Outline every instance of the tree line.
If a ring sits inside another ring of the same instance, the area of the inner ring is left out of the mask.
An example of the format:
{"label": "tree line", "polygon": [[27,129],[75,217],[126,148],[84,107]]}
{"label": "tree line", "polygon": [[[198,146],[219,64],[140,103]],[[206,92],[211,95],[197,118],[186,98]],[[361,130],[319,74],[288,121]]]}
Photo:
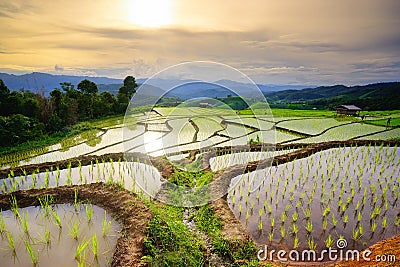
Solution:
{"label": "tree line", "polygon": [[65,82],[60,84],[60,88],[56,88],[51,92],[49,97],[36,93],[22,89],[19,91],[11,91],[0,78],[0,146],[11,146],[57,133],[65,134],[70,130],[71,126],[79,122],[111,115],[124,114],[132,95],[136,92],[137,84],[135,78],[128,75],[125,79],[116,96],[107,91],[99,93],[98,86],[93,82],[87,79],[81,81],[76,88],[73,84]]}

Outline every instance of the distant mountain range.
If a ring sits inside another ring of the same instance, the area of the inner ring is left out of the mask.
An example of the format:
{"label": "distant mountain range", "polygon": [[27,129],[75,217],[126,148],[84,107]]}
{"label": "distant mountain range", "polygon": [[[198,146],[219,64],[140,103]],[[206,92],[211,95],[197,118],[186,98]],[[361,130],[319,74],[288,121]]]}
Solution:
{"label": "distant mountain range", "polygon": [[104,77],[73,76],[67,75],[55,75],[44,73],[34,72],[29,74],[17,75],[2,73],[0,73],[0,77],[7,86],[12,90],[18,90],[22,88],[36,92],[41,92],[42,90],[47,94],[55,88],[60,88],[60,82],[70,82],[76,86],[79,82],[85,79],[89,79],[97,84],[121,84],[123,80]]}
{"label": "distant mountain range", "polygon": [[[269,103],[284,107],[293,103],[310,105],[323,108],[327,108],[342,104],[353,104],[358,105],[362,108],[375,109],[400,109],[400,82],[390,82],[388,83],[379,83],[360,86],[351,86],[339,85],[314,87],[316,86],[287,85],[257,84],[258,87],[266,97]],[[237,82],[229,80],[220,80],[213,83],[208,83],[191,80],[165,79],[152,79],[148,81],[145,79],[136,79],[139,85],[146,83],[139,91],[145,96],[154,96],[158,97],[165,94],[165,96],[186,99],[202,97],[217,98],[224,98],[229,95],[238,96],[253,98],[256,102],[259,95],[254,93],[254,85]],[[18,90],[22,88],[47,95],[55,88],[59,88],[61,82],[69,82],[76,85],[84,79],[88,79],[94,82],[98,85],[100,92],[107,90],[114,94],[118,94],[118,90],[122,85],[124,80],[104,77],[97,77],[62,75],[55,75],[44,73],[34,72],[29,74],[19,75],[0,73],[0,77],[11,90]]]}
{"label": "distant mountain range", "polygon": [[[29,74],[17,75],[12,74],[0,73],[0,77],[11,90],[18,90],[22,88],[38,93],[43,92],[47,95],[55,88],[60,88],[60,82],[70,82],[76,86],[81,81],[85,79],[89,79],[97,84],[100,91],[109,91],[116,94],[124,81],[119,79],[104,77],[75,76],[67,75],[56,75],[38,72],[34,72]],[[165,91],[172,88],[178,84],[190,83],[190,85],[178,88],[169,93],[169,96],[174,96],[184,99],[191,97],[204,96],[206,92],[209,97],[225,97],[230,94],[235,96],[235,93],[229,92],[226,88],[232,89],[239,94],[247,95],[253,85],[240,83],[228,80],[221,80],[216,82],[222,86],[216,86],[209,84],[207,89],[204,83],[191,84],[194,80],[160,79],[152,79],[148,84],[159,89],[152,88],[150,94],[156,93],[159,94],[161,90]],[[291,89],[297,90],[307,87],[296,85],[271,85],[257,84],[261,91],[265,93]],[[137,79],[138,84],[144,83],[147,79]],[[149,86],[145,88],[148,90]],[[187,91],[189,87],[190,92]]]}

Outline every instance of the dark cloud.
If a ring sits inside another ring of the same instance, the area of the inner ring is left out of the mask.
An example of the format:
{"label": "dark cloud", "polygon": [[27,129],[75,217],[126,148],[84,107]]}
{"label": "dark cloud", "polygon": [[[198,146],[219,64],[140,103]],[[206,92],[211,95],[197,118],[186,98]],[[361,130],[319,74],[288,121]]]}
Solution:
{"label": "dark cloud", "polygon": [[57,64],[54,66],[54,70],[57,72],[61,72],[64,71],[64,68],[60,66]]}
{"label": "dark cloud", "polygon": [[15,18],[17,14],[21,14],[32,13],[35,9],[34,3],[29,0],[24,1],[18,0],[14,0],[16,1],[8,1],[0,2],[0,17]]}
{"label": "dark cloud", "polygon": [[[400,76],[400,17],[398,13],[400,1],[396,0],[376,1],[353,0],[345,2],[312,0],[296,1],[271,1],[255,0],[248,3],[204,0],[200,2],[175,1],[185,5],[184,19],[171,28],[149,29],[137,28],[112,9],[97,9],[111,5],[106,1],[68,1],[64,3],[57,1],[14,0],[0,2],[0,29],[2,36],[0,51],[1,67],[29,69],[53,66],[48,70],[57,72],[122,77],[127,74],[138,76],[149,76],[165,67],[181,62],[196,60],[217,61],[238,68],[259,82],[328,84],[333,83],[362,83],[362,81],[396,79]],[[200,23],[198,28],[182,22],[191,22],[193,15]],[[191,13],[193,6],[196,11],[202,10],[201,17]],[[62,62],[64,66],[54,66],[54,62]],[[123,6],[122,2],[117,1],[113,6]]]}

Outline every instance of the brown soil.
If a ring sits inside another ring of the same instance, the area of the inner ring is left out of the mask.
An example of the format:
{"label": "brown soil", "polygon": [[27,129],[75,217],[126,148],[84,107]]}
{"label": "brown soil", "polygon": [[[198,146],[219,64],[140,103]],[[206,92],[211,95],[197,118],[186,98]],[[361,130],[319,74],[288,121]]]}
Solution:
{"label": "brown soil", "polygon": [[[23,207],[39,205],[38,196],[45,195],[51,195],[54,199],[54,203],[73,203],[76,189],[78,192],[78,197],[80,201],[89,202],[106,210],[122,225],[122,234],[118,239],[111,266],[144,266],[140,262],[144,251],[143,242],[146,235],[145,230],[152,217],[150,210],[146,207],[142,201],[127,191],[115,185],[110,186],[106,186],[102,183],[97,183],[88,185],[72,186],[62,186],[57,188],[43,189],[33,189],[26,191],[19,191],[12,193],[16,198],[19,207]],[[0,209],[5,210],[10,209],[10,194],[0,195]]]}
{"label": "brown soil", "polygon": [[225,198],[220,199],[215,201],[210,204],[213,209],[216,216],[220,217],[223,225],[221,232],[224,238],[230,241],[234,241],[236,240],[242,242],[248,241],[250,238],[246,231],[242,225],[234,215],[229,207]]}

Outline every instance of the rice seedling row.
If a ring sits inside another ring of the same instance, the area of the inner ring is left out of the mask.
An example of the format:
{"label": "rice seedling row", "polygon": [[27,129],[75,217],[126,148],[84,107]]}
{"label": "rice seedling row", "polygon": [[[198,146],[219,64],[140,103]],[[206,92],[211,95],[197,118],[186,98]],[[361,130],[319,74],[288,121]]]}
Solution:
{"label": "rice seedling row", "polygon": [[35,207],[18,208],[18,203],[13,203],[13,210],[2,211],[0,215],[0,233],[2,237],[0,241],[1,257],[2,266],[75,266],[104,266],[109,263],[120,231],[120,226],[102,209],[94,205],[77,203],[71,204],[52,204],[51,197],[45,196],[40,199],[41,206]]}
{"label": "rice seedling row", "polygon": [[228,196],[229,204],[237,217],[246,225],[249,232],[256,236],[259,243],[271,243],[274,247],[298,248],[307,249],[314,247],[321,250],[338,238],[343,237],[350,241],[350,246],[359,249],[363,249],[367,246],[389,237],[399,234],[400,230],[399,198],[400,188],[400,151],[397,147],[373,146],[336,148],[320,152],[308,157],[284,164],[242,175],[232,180],[231,191]]}

